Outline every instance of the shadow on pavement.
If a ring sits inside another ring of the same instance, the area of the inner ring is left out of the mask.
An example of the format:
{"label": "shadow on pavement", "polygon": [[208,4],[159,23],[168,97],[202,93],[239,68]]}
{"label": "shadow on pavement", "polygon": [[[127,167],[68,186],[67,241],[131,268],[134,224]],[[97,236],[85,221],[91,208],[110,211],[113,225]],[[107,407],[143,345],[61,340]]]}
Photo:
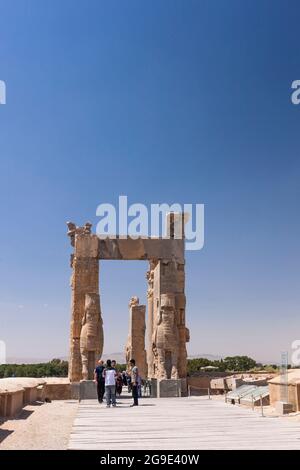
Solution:
{"label": "shadow on pavement", "polygon": [[15,431],[12,430],[0,429],[0,443],[11,434]]}

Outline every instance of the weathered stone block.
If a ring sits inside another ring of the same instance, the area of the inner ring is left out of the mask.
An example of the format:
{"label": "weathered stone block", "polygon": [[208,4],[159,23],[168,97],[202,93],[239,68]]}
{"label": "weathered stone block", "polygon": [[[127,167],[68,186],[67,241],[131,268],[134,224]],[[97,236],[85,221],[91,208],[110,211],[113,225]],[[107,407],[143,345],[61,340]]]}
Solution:
{"label": "weathered stone block", "polygon": [[71,385],[71,399],[78,400],[80,399],[80,383],[78,382],[73,382],[69,385]]}
{"label": "weathered stone block", "polygon": [[79,396],[79,400],[90,399],[96,399],[97,397],[97,390],[95,382],[92,380],[82,380],[80,383]]}
{"label": "weathered stone block", "polygon": [[187,396],[187,383],[186,379],[151,379],[151,396],[156,398],[179,397],[183,396]]}
{"label": "weathered stone block", "polygon": [[14,392],[9,392],[7,396],[6,407],[5,416],[8,417],[12,417],[19,413],[22,410],[23,406],[23,390],[18,390]]}

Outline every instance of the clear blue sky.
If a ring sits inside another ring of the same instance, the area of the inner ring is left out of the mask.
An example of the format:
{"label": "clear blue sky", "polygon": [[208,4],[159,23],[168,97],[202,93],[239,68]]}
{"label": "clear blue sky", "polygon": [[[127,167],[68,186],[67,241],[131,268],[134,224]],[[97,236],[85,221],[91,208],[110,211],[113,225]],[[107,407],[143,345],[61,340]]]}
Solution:
{"label": "clear blue sky", "polygon": [[[119,194],[128,195],[130,203],[204,203],[206,208],[205,245],[203,251],[187,253],[187,322],[191,332],[190,353],[247,354],[262,360],[280,360],[280,350],[288,350],[292,341],[300,337],[299,243],[300,237],[299,208],[300,184],[299,146],[300,106],[291,105],[291,82],[300,77],[299,34],[299,1],[244,1],[162,0],[140,1],[0,0],[0,78],[7,84],[7,104],[0,107],[0,339],[6,340],[9,357],[51,357],[67,355],[70,313],[69,262],[70,249],[65,223],[69,219],[81,224],[88,220],[96,223],[95,207],[102,202],[116,203]],[[146,281],[144,276],[147,266],[144,262],[104,262],[101,267],[101,290],[106,352],[121,351],[126,340],[128,323],[127,303],[132,294],[145,301]]]}

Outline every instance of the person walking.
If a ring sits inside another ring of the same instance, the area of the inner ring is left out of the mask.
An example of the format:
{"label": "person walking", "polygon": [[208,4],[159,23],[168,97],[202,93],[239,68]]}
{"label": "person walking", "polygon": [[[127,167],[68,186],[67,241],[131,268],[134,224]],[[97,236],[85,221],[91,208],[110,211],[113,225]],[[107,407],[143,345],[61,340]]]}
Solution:
{"label": "person walking", "polygon": [[131,407],[138,406],[138,389],[139,375],[138,368],[135,363],[135,360],[133,359],[130,360],[131,372],[131,376],[132,392],[132,396],[134,401],[132,405],[130,405]]}
{"label": "person walking", "polygon": [[105,369],[103,360],[98,360],[98,365],[95,369],[94,374],[94,380],[97,386],[97,390],[98,402],[101,404],[103,402],[103,398],[105,389],[105,383],[103,375],[104,369]]}
{"label": "person walking", "polygon": [[106,406],[108,409],[112,403],[112,407],[116,407],[116,397],[115,393],[116,385],[116,371],[112,366],[111,360],[108,359],[106,363],[106,367],[103,372],[103,376],[105,381],[105,391],[107,405]]}

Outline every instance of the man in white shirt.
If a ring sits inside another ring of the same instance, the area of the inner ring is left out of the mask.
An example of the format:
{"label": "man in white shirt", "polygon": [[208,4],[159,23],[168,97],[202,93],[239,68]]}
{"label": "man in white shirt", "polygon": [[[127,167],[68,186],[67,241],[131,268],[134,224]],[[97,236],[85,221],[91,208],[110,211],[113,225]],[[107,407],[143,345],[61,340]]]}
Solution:
{"label": "man in white shirt", "polygon": [[106,365],[106,367],[103,372],[103,376],[105,381],[105,394],[107,403],[106,407],[110,408],[111,403],[113,407],[116,407],[116,397],[115,393],[116,375],[116,370],[112,367],[111,360],[107,360]]}

